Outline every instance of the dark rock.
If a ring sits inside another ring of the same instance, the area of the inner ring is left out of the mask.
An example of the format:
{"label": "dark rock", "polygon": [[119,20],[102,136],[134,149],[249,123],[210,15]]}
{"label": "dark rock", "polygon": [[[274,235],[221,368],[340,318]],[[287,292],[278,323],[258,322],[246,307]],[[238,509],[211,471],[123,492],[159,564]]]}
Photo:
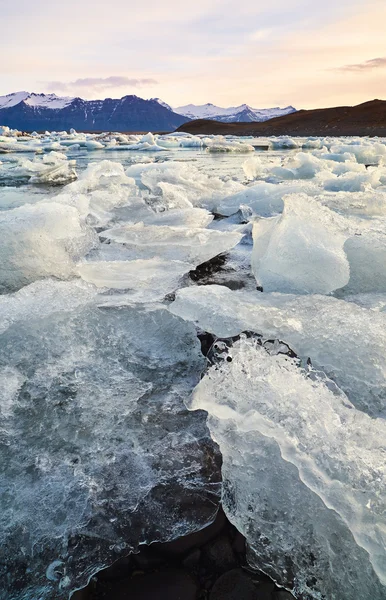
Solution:
{"label": "dark rock", "polygon": [[199,547],[203,545],[219,535],[223,528],[226,522],[226,518],[221,508],[219,510],[213,523],[199,531],[193,533],[170,542],[162,543],[155,543],[150,546],[159,555],[169,557],[182,556],[189,552],[191,549]]}
{"label": "dark rock", "polygon": [[256,588],[258,592],[258,600],[273,600],[273,594],[275,591],[275,584],[271,581],[268,581],[257,584]]}
{"label": "dark rock", "polygon": [[165,558],[161,557],[150,547],[140,547],[140,553],[133,555],[133,560],[139,570],[150,570],[155,569],[159,567],[165,563]]}
{"label": "dark rock", "polygon": [[294,596],[289,592],[285,590],[276,590],[274,594],[273,595],[273,600],[294,600]]}
{"label": "dark rock", "polygon": [[197,282],[212,275],[222,268],[226,262],[227,256],[226,254],[219,254],[211,259],[197,266],[196,269],[189,272],[190,277],[193,281]]}
{"label": "dark rock", "polygon": [[127,556],[120,559],[115,562],[109,567],[98,572],[97,576],[98,580],[107,580],[105,581],[120,579],[124,578],[129,576],[131,570],[132,564],[132,560],[131,556]]}
{"label": "dark rock", "polygon": [[257,590],[252,580],[244,570],[237,568],[223,574],[215,583],[210,594],[210,600],[260,600]]}
{"label": "dark rock", "polygon": [[196,600],[198,593],[198,587],[197,583],[187,571],[180,569],[172,568],[144,575],[138,575],[125,582],[121,582],[110,589],[109,595],[104,596],[110,600]]}
{"label": "dark rock", "polygon": [[246,549],[246,542],[245,538],[238,530],[232,542],[232,546],[234,550],[237,554],[241,554],[245,555]]}
{"label": "dark rock", "polygon": [[188,570],[193,571],[197,570],[201,557],[201,551],[198,547],[189,553],[183,561],[183,564]]}
{"label": "dark rock", "polygon": [[81,590],[79,590],[76,592],[71,596],[71,600],[90,600],[91,597],[90,592],[90,588],[88,585],[88,587]]}
{"label": "dark rock", "polygon": [[211,542],[206,544],[202,551],[203,551],[203,559],[208,567],[215,572],[222,573],[237,566],[237,560],[230,541],[228,535],[222,535]]}
{"label": "dark rock", "polygon": [[201,345],[201,351],[204,356],[208,356],[207,355],[214,342],[216,338],[215,336],[214,336],[210,333],[202,331],[199,331],[197,335],[200,341]]}

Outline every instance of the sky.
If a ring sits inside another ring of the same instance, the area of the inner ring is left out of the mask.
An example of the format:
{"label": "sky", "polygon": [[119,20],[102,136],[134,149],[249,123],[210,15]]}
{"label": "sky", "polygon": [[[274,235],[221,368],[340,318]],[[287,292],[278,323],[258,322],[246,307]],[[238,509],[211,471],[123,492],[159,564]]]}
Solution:
{"label": "sky", "polygon": [[60,2],[49,0],[0,0],[0,96],[17,91],[48,92],[91,99],[110,97],[118,98],[130,93],[146,98],[158,97],[174,107],[190,103],[201,104],[209,102],[222,106],[234,106],[245,103],[257,108],[292,105],[299,109],[355,104],[376,98],[386,99],[386,0],[291,0],[190,0],[103,0],[67,0]]}

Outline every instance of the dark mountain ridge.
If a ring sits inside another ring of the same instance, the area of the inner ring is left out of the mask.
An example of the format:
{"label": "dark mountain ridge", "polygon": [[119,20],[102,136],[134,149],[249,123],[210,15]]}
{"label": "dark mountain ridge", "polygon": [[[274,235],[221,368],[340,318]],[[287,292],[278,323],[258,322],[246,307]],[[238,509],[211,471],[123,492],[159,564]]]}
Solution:
{"label": "dark mountain ridge", "polygon": [[217,134],[221,135],[260,136],[282,135],[305,136],[386,136],[386,101],[376,99],[354,106],[346,106],[322,109],[302,110],[283,116],[274,118],[264,122],[240,123],[223,123],[216,121],[203,119],[191,121],[179,127],[178,131],[194,134]]}
{"label": "dark mountain ridge", "polygon": [[82,131],[116,131],[121,132],[156,131],[172,131],[187,121],[187,118],[176,113],[163,106],[155,99],[145,100],[134,95],[129,95],[119,99],[92,100],[88,101],[78,97],[71,99],[64,107],[56,108],[39,105],[32,105],[28,102],[28,98],[8,107],[0,107],[0,124],[24,131],[54,130],[59,131],[68,130],[72,128]]}

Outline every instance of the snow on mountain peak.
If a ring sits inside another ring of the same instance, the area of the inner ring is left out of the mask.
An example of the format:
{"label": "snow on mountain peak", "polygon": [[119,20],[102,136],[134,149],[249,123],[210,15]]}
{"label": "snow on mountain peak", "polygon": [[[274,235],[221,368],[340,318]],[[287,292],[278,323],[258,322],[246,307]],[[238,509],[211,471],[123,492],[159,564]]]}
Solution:
{"label": "snow on mountain peak", "polygon": [[[171,106],[159,98],[151,98],[166,109],[190,119],[210,119],[225,122],[254,122],[265,121],[272,118],[285,115],[296,111],[295,107],[289,106],[282,108],[277,107],[265,109],[257,109],[245,104],[234,107],[223,108],[210,103],[199,105],[190,104],[173,109]],[[72,97],[62,97],[58,96],[54,93],[46,94],[42,93],[38,94],[25,91],[21,91],[0,97],[0,109],[5,109],[13,107],[23,102],[29,107],[61,110],[73,102],[76,99]],[[125,96],[121,99],[121,103],[133,102],[138,98],[132,95],[130,96]]]}
{"label": "snow on mountain peak", "polygon": [[173,112],[173,111],[172,107],[161,99],[159,98],[151,98],[151,100],[153,100],[157,102],[162,106]]}
{"label": "snow on mountain peak", "polygon": [[[178,113],[191,119],[211,119],[228,122],[241,120],[260,121],[264,121],[277,116],[288,114],[296,110],[291,106],[284,108],[279,107],[264,109],[257,109],[245,104],[239,106],[224,108],[209,103],[202,105],[197,105],[191,104],[175,108],[174,112]],[[246,116],[240,113],[248,113]]]}
{"label": "snow on mountain peak", "polygon": [[3,109],[13,107],[23,101],[28,105],[34,107],[41,107],[55,109],[61,109],[70,104],[73,99],[72,97],[60,97],[53,93],[51,94],[44,94],[30,93],[25,91],[21,91],[3,96],[0,96],[0,108]]}
{"label": "snow on mountain peak", "polygon": [[60,97],[53,93],[51,94],[41,94],[31,93],[25,101],[29,106],[50,108],[55,109],[61,109],[71,103],[74,98],[72,97]]}
{"label": "snow on mountain peak", "polygon": [[18,104],[22,101],[26,99],[30,95],[29,92],[21,91],[20,92],[12,93],[4,96],[0,96],[0,108],[9,108]]}

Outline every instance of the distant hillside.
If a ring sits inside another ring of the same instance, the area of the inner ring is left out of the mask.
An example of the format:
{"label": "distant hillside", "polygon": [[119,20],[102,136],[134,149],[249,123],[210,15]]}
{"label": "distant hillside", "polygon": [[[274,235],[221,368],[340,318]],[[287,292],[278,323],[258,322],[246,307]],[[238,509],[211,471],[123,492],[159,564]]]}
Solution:
{"label": "distant hillside", "polygon": [[191,104],[184,106],[174,108],[174,112],[185,116],[190,119],[209,119],[222,122],[258,122],[263,121],[291,113],[296,111],[295,107],[289,106],[284,108],[274,107],[276,108],[259,109],[253,108],[246,104],[234,107],[224,108],[209,103],[202,105],[197,105]]}
{"label": "distant hillside", "polygon": [[348,106],[324,109],[302,110],[264,122],[242,123],[222,123],[212,120],[203,119],[192,121],[181,126],[178,130],[194,134],[249,135],[259,136],[282,135],[305,136],[330,136],[355,135],[386,136],[386,101],[374,100],[352,107]]}
{"label": "distant hillside", "polygon": [[25,92],[19,92],[0,97],[0,124],[24,131],[42,130],[61,131],[73,128],[80,131],[116,131],[120,132],[161,131],[173,131],[180,125],[186,122],[187,118],[176,113],[155,99],[145,100],[134,95],[125,96],[120,99],[111,99],[86,101],[80,98],[61,98],[53,94],[37,94]]}

